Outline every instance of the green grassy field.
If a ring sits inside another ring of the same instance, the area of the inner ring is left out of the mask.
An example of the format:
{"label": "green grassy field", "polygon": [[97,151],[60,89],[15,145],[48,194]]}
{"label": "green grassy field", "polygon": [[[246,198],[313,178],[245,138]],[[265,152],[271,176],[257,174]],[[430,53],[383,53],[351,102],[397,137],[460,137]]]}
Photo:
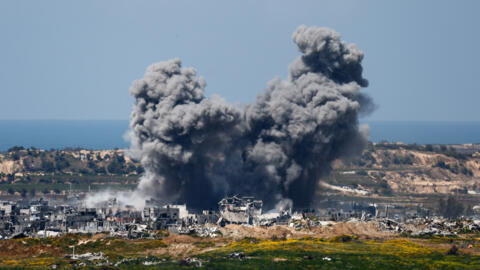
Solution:
{"label": "green grassy field", "polygon": [[[186,253],[176,253],[174,247],[179,243],[160,240],[130,240],[116,239],[107,236],[96,239],[77,235],[67,235],[59,238],[0,240],[0,269],[48,268],[54,265],[63,269],[190,269],[199,265],[187,261],[187,257],[194,258],[200,261],[205,269],[480,269],[480,258],[479,254],[480,242],[476,237],[462,238],[448,238],[414,239],[399,238],[380,240],[359,240],[354,237],[345,235],[329,239],[310,238],[279,240],[262,240],[249,238],[239,241],[224,239],[211,240],[199,238],[192,238],[193,243],[185,244],[193,247]],[[88,261],[74,260],[64,256],[70,254],[72,245],[75,245],[77,254],[103,251],[111,265],[95,265],[107,261]],[[469,243],[469,248],[461,248],[457,251],[452,251],[453,245],[461,247],[462,243]],[[241,252],[245,258],[231,258],[230,253]],[[145,262],[156,262],[156,265],[145,265]]]}
{"label": "green grassy field", "polygon": [[[382,242],[376,241],[351,241],[347,242],[337,241],[329,241],[322,239],[311,239],[309,240],[263,241],[256,243],[241,242],[232,244],[215,252],[204,254],[203,258],[209,261],[211,267],[219,269],[233,268],[246,269],[378,269],[480,269],[480,257],[469,255],[445,255],[447,250],[426,247],[407,240],[391,240]],[[239,251],[244,252],[248,259],[240,261],[238,260],[226,259],[226,255],[233,251]]]}

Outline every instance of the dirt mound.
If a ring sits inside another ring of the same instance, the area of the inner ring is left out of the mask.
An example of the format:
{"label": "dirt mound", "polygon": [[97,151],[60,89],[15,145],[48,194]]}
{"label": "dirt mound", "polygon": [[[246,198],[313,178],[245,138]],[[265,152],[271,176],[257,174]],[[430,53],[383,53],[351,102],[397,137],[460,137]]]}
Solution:
{"label": "dirt mound", "polygon": [[53,256],[62,256],[64,252],[61,248],[51,245],[46,245],[42,244],[32,243],[32,240],[22,240],[11,239],[0,241],[0,258],[15,257],[20,257],[24,258],[29,257],[35,257],[40,255]]}
{"label": "dirt mound", "polygon": [[383,238],[391,236],[391,233],[381,231],[375,222],[345,222],[333,223],[318,227],[305,228],[298,230],[292,227],[286,226],[276,226],[266,227],[242,225],[228,225],[220,229],[224,237],[238,240],[250,237],[262,239],[283,238],[301,238],[305,237],[330,238],[341,235],[356,235],[360,238],[368,239],[375,238]]}
{"label": "dirt mound", "polygon": [[263,227],[259,226],[237,225],[231,224],[219,229],[221,233],[222,233],[223,237],[230,238],[237,240],[243,239],[247,237],[250,237],[262,239],[269,239],[275,237],[293,237],[295,230],[289,227],[285,226],[279,226]]}
{"label": "dirt mound", "polygon": [[217,245],[222,245],[222,239],[213,239],[207,238],[193,237],[188,235],[170,234],[169,236],[162,239],[162,240],[168,246],[153,249],[146,251],[145,254],[160,255],[167,255],[171,256],[175,258],[185,258],[197,254],[212,250],[214,250]]}
{"label": "dirt mound", "polygon": [[342,235],[357,235],[360,239],[385,238],[391,237],[393,233],[381,231],[376,222],[340,222],[328,226],[316,227],[311,229],[318,237],[325,238],[330,238]]}

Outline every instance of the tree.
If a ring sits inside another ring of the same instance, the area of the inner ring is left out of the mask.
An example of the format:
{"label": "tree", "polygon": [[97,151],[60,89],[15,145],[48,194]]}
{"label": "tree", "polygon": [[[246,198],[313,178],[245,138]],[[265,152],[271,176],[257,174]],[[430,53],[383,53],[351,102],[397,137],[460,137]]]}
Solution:
{"label": "tree", "polygon": [[36,189],[34,188],[33,188],[29,190],[30,197],[35,197],[36,193]]}
{"label": "tree", "polygon": [[362,176],[366,176],[369,174],[364,170],[359,170],[355,172],[357,173],[355,174]]}
{"label": "tree", "polygon": [[12,159],[16,161],[19,160],[19,154],[17,152],[13,152],[15,153],[12,153],[11,158],[12,156]]}
{"label": "tree", "polygon": [[90,160],[89,160],[87,164],[88,168],[89,168],[95,171],[97,167],[96,163],[94,161]]}
{"label": "tree", "polygon": [[42,179],[39,180],[39,183],[46,184],[50,183],[51,182],[47,179],[42,178]]}
{"label": "tree", "polygon": [[7,192],[11,195],[13,195],[15,193],[14,189],[10,187],[10,189],[9,187]]}
{"label": "tree", "polygon": [[106,174],[106,172],[105,167],[101,166],[102,167],[96,167],[95,169],[95,173],[100,174]]}
{"label": "tree", "polygon": [[127,173],[131,173],[136,171],[136,167],[132,164],[129,164],[127,167],[126,171]]}
{"label": "tree", "polygon": [[125,158],[121,155],[116,155],[117,161],[122,164],[125,163]]}
{"label": "tree", "polygon": [[107,167],[109,173],[114,174],[123,174],[125,170],[125,165],[122,163],[118,161],[118,159],[114,158]]}
{"label": "tree", "polygon": [[20,192],[20,193],[23,199],[24,198],[25,198],[27,194],[27,190],[24,188],[22,188]]}
{"label": "tree", "polygon": [[56,156],[55,159],[55,166],[58,171],[61,171],[69,167],[70,165],[69,161],[64,158],[65,157],[60,156]]}
{"label": "tree", "polygon": [[26,149],[22,146],[14,146],[10,148],[6,151],[11,152],[15,152],[20,151]]}
{"label": "tree", "polygon": [[55,167],[53,163],[53,162],[43,159],[42,160],[42,167],[44,171],[49,172],[53,172],[55,171]]}
{"label": "tree", "polygon": [[434,166],[444,169],[449,169],[450,167],[443,161],[438,161],[436,165]]}
{"label": "tree", "polygon": [[138,166],[136,169],[136,171],[139,175],[140,174],[144,172],[144,168],[142,166]]}

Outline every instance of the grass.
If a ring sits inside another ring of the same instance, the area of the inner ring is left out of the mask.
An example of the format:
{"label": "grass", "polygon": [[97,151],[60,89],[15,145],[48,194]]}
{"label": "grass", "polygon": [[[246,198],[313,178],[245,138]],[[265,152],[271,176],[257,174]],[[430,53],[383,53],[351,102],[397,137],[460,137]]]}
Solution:
{"label": "grass", "polygon": [[[445,255],[447,250],[431,248],[403,239],[384,241],[363,241],[351,240],[344,242],[342,238],[329,241],[322,239],[303,239],[299,240],[273,241],[265,240],[256,244],[244,241],[236,242],[218,250],[205,254],[202,258],[210,261],[208,266],[213,269],[345,269],[480,269],[480,257],[468,255]],[[246,256],[250,258],[242,261],[229,259],[226,257],[232,252],[244,252]]]}
{"label": "grass", "polygon": [[[460,251],[455,255],[446,255],[453,243],[472,242],[475,247],[480,241],[470,237],[460,238],[439,237],[428,239],[416,239],[398,238],[386,240],[359,240],[355,236],[341,235],[331,239],[312,238],[277,240],[265,240],[249,238],[239,241],[231,241],[226,245],[207,252],[191,256],[201,260],[206,269],[390,269],[480,269],[480,256],[467,254]],[[29,268],[46,268],[54,264],[63,269],[77,268],[78,261],[72,260],[64,256],[71,253],[71,246],[75,245],[77,254],[89,252],[104,252],[110,262],[123,262],[111,269],[190,269],[194,267],[179,258],[164,256],[151,256],[149,251],[169,247],[163,240],[136,240],[118,239],[107,236],[99,239],[92,239],[87,236],[67,235],[57,238],[35,239],[30,238],[0,241],[0,268],[14,269]],[[214,241],[204,241],[200,240],[193,244],[198,250],[215,247]],[[84,261],[87,269],[102,269],[102,266],[95,266],[95,262]],[[242,252],[246,256],[242,259],[229,257],[232,252]],[[147,261],[160,263],[156,265],[143,265]],[[13,253],[7,251],[13,248]]]}

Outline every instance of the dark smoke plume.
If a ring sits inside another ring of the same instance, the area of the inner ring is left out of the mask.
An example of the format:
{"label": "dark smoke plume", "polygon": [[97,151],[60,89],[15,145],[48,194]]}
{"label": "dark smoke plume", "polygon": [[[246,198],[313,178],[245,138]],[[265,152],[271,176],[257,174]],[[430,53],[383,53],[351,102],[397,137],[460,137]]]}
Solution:
{"label": "dark smoke plume", "polygon": [[148,68],[143,78],[134,82],[130,90],[136,101],[131,117],[131,154],[140,160],[146,171],[140,183],[138,191],[146,196],[168,201],[186,202],[192,208],[213,208],[222,196],[235,194],[251,195],[263,200],[268,207],[284,207],[292,204],[296,207],[308,207],[312,201],[318,179],[329,172],[331,160],[358,154],[367,142],[367,132],[358,125],[358,115],[370,112],[373,107],[371,99],[358,91],[369,84],[362,76],[362,65],[363,53],[352,44],[347,44],[340,40],[340,35],[331,29],[299,26],[292,36],[302,55],[290,65],[288,79],[282,80],[278,78],[271,81],[263,93],[257,97],[256,101],[242,109],[236,108],[218,97],[206,98],[204,94],[205,81],[191,68],[182,68],[179,59],[154,64]]}

